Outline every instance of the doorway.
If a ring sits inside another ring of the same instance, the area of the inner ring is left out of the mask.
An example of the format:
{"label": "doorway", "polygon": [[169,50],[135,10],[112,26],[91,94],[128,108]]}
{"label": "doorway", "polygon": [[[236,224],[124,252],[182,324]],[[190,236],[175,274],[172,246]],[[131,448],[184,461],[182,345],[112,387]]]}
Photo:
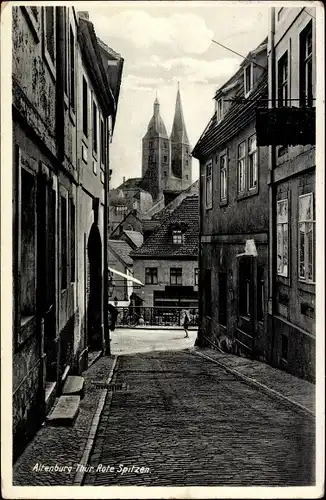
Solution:
{"label": "doorway", "polygon": [[97,225],[93,222],[90,232],[87,245],[88,264],[89,272],[89,289],[87,311],[87,322],[88,344],[90,350],[100,350],[102,347],[102,245],[100,233]]}

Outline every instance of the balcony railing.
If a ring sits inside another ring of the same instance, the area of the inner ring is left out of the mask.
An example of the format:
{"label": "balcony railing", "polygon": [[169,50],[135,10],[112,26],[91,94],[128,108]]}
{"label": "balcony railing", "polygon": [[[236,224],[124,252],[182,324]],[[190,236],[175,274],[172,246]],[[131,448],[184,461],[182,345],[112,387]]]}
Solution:
{"label": "balcony railing", "polygon": [[[151,307],[135,306],[133,307],[117,307],[118,315],[116,323],[116,327],[122,327],[139,328],[151,326],[159,327],[182,328],[183,326],[185,315],[185,309],[178,307]],[[187,309],[187,313],[189,321],[189,328],[198,327],[199,316],[198,315],[198,308]]]}

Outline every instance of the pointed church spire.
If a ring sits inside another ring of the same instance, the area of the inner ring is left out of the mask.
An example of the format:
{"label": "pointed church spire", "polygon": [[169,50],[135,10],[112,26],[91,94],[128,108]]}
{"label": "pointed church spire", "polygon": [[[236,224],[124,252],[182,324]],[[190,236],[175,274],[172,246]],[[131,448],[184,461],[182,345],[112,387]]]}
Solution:
{"label": "pointed church spire", "polygon": [[178,83],[178,87],[176,101],[175,112],[172,129],[171,136],[171,142],[177,142],[185,144],[189,144],[183,113],[180,93],[179,82]]}
{"label": "pointed church spire", "polygon": [[160,114],[160,106],[158,98],[156,93],[156,97],[154,101],[153,108],[153,115],[149,123],[147,131],[145,137],[162,137],[167,139],[168,137],[165,125],[162,118]]}

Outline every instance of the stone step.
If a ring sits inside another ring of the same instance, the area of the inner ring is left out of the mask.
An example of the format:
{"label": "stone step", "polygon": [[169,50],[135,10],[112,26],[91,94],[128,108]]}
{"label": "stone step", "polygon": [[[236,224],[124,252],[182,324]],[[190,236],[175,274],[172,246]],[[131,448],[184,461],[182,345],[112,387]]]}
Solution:
{"label": "stone step", "polygon": [[80,401],[80,397],[76,395],[64,395],[59,398],[52,412],[46,417],[46,421],[48,425],[59,426],[72,426],[78,414],[79,410]]}
{"label": "stone step", "polygon": [[55,382],[46,381],[45,392],[45,405],[46,415],[47,415],[53,406],[55,402],[57,390],[57,383]]}
{"label": "stone step", "polygon": [[82,399],[84,396],[84,386],[85,384],[84,377],[80,376],[68,376],[63,388],[62,393],[62,395],[79,395]]}

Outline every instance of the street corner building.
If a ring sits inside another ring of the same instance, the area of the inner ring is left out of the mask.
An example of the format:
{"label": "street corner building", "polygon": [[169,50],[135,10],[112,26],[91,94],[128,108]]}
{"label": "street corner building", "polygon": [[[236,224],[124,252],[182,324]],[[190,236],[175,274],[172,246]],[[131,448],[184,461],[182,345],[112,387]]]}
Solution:
{"label": "street corner building", "polygon": [[96,38],[94,28],[86,12],[77,13],[74,8],[56,7],[12,7],[13,43],[12,61],[13,131],[13,232],[14,236],[13,263],[14,286],[13,295],[13,443],[15,459],[42,423],[56,397],[60,395],[68,374],[79,374],[87,367],[89,350],[103,350],[105,315],[105,296],[107,249],[105,243],[107,236],[107,190],[109,175],[109,148],[114,128],[123,64],[123,58]]}
{"label": "street corner building", "polygon": [[[215,94],[215,112],[191,154],[200,160],[200,242],[199,255],[200,279],[199,283],[200,319],[198,343],[258,359],[312,381],[315,377],[315,157],[314,134],[306,130],[314,130],[315,82],[315,20],[309,9],[291,8],[271,8],[270,30],[267,38],[247,56],[237,72]],[[281,125],[285,116],[288,126]],[[272,128],[278,119],[279,126]]]}

